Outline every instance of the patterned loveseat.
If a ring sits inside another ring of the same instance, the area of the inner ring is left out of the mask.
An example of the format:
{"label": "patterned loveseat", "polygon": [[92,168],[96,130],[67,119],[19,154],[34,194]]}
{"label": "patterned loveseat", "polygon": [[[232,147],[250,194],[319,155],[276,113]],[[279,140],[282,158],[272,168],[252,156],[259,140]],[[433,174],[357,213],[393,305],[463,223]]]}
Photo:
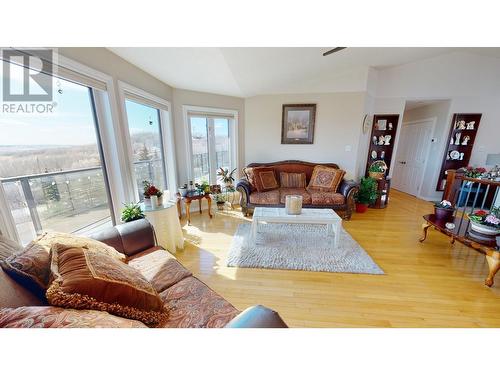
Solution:
{"label": "patterned loveseat", "polygon": [[[236,187],[240,194],[240,205],[245,216],[253,212],[253,209],[258,206],[283,207],[285,203],[285,199],[286,195],[301,195],[303,198],[303,207],[316,208],[333,208],[343,219],[350,219],[354,208],[354,195],[358,188],[358,184],[355,181],[342,179],[336,191],[321,191],[307,187],[316,165],[332,168],[339,169],[338,165],[333,163],[316,163],[294,160],[283,161],[268,163],[252,163],[243,169],[243,178],[238,181]],[[253,170],[258,167],[267,167],[273,169],[279,184],[281,172],[295,174],[300,173],[304,173],[306,177],[306,187],[296,188],[284,187],[280,186],[274,190],[259,192],[256,187],[253,181]]]}

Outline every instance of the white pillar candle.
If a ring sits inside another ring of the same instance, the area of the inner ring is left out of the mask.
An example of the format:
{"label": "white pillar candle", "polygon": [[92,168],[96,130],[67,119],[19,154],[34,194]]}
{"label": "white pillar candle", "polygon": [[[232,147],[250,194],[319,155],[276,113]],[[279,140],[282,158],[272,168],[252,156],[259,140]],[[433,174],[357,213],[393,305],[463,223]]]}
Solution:
{"label": "white pillar candle", "polygon": [[286,213],[290,215],[298,215],[301,213],[302,207],[302,200],[303,200],[302,196],[298,195],[287,195],[285,199],[285,201]]}

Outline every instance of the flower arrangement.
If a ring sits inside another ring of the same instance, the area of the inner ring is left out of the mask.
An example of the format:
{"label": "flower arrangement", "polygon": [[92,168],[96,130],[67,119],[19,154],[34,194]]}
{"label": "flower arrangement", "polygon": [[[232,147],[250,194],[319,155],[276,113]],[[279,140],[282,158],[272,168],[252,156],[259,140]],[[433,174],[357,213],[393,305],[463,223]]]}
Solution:
{"label": "flower arrangement", "polygon": [[476,167],[469,166],[459,169],[464,172],[465,177],[472,178],[477,178],[486,173],[486,169],[481,167]]}
{"label": "flower arrangement", "polygon": [[385,173],[386,169],[388,169],[384,165],[376,163],[373,163],[369,168],[369,172]]}
{"label": "flower arrangement", "polygon": [[443,200],[443,201],[435,203],[435,207],[446,209],[453,209],[453,206],[451,202],[446,200]]}
{"label": "flower arrangement", "polygon": [[453,216],[454,210],[453,206],[451,202],[447,200],[443,200],[440,202],[436,202],[434,206],[434,212],[436,219],[441,220],[443,220],[447,222],[449,221],[453,221]]}
{"label": "flower arrangement", "polygon": [[469,220],[474,223],[500,230],[500,206],[498,207],[493,207],[489,212],[485,210],[480,210],[476,211],[472,214],[469,215]]}
{"label": "flower arrangement", "polygon": [[159,199],[163,194],[163,192],[157,188],[150,182],[146,180],[144,182],[143,180],[144,196],[145,198],[149,198],[152,196],[157,196]]}

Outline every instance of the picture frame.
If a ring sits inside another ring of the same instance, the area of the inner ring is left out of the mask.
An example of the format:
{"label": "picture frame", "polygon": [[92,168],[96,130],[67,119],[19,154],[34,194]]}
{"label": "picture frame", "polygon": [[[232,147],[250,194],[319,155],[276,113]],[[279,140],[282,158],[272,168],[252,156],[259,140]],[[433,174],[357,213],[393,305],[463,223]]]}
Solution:
{"label": "picture frame", "polygon": [[313,144],[314,138],[314,132],[316,112],[316,104],[284,104],[282,108],[282,127],[281,144]]}

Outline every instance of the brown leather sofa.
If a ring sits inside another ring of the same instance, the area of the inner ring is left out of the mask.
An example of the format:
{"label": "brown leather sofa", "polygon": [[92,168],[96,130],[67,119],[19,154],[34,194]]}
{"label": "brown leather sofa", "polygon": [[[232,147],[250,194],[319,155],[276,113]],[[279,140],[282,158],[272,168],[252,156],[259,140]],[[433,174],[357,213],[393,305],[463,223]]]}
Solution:
{"label": "brown leather sofa", "polygon": [[248,169],[258,167],[271,167],[275,170],[276,177],[279,182],[281,172],[294,173],[305,173],[306,177],[306,184],[308,184],[313,172],[315,166],[320,165],[338,169],[338,165],[333,163],[314,163],[296,160],[283,161],[268,163],[250,163],[243,171],[245,176],[237,182],[236,188],[240,194],[240,203],[242,211],[245,216],[253,212],[254,208],[259,206],[276,207],[284,207],[285,199],[285,195],[302,195],[303,199],[303,207],[310,208],[332,208],[344,219],[350,220],[355,205],[354,200],[354,194],[358,189],[358,185],[355,181],[343,179],[336,192],[330,192],[317,193],[304,188],[281,188],[264,192],[259,192],[251,184],[246,176]]}
{"label": "brown leather sofa", "polygon": [[[188,328],[220,328],[224,327],[233,328],[287,328],[286,324],[275,311],[260,305],[251,307],[241,312],[226,300],[197,278],[177,261],[173,255],[155,244],[155,237],[153,228],[147,220],[143,219],[109,228],[91,237],[106,243],[127,256],[129,265],[139,270],[153,285],[171,285],[160,292],[160,296],[169,311],[169,318],[164,327],[169,328],[179,327]],[[42,306],[47,305],[45,298],[36,294],[12,278],[0,268],[0,307]],[[0,261],[4,259],[9,255],[2,251],[0,255]]]}

